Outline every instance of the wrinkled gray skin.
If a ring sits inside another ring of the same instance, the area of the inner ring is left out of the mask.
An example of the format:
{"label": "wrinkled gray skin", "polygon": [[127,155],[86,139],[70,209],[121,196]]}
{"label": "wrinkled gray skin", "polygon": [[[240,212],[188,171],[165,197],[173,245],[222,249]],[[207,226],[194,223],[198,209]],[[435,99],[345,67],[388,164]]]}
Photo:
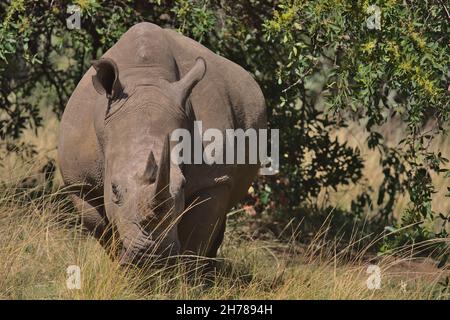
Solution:
{"label": "wrinkled gray skin", "polygon": [[[258,85],[246,71],[234,63],[217,55],[198,43],[172,30],[164,29],[150,23],[139,23],[126,32],[115,45],[92,65],[73,92],[62,117],[59,145],[59,164],[64,182],[70,189],[73,202],[80,212],[84,226],[94,234],[106,248],[112,236],[117,236],[121,243],[120,260],[123,264],[143,262],[150,255],[167,256],[190,253],[215,257],[223,238],[226,214],[245,194],[258,169],[258,165],[175,165],[168,159],[175,142],[169,143],[168,135],[176,128],[192,129],[194,119],[203,121],[203,129],[216,128],[223,132],[227,129],[266,128],[266,120],[264,98]],[[195,199],[198,205],[186,210]]]}

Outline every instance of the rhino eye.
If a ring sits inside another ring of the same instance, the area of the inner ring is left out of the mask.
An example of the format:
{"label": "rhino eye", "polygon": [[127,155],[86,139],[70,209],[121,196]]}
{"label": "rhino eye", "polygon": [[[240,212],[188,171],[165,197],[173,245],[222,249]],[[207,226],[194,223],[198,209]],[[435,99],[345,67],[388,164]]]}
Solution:
{"label": "rhino eye", "polygon": [[120,189],[122,189],[117,184],[113,183],[112,184],[112,201],[116,204],[120,205],[122,202],[122,194]]}

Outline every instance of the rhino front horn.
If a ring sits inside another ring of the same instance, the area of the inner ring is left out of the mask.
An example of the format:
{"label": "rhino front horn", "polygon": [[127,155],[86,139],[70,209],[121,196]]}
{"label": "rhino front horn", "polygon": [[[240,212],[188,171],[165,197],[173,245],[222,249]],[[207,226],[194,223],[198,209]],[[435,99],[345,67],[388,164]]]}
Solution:
{"label": "rhino front horn", "polygon": [[170,185],[169,187],[170,181],[170,165],[171,167],[170,158],[170,148],[169,135],[167,135],[165,139],[161,155],[160,164],[157,177],[156,184],[156,196],[160,198],[167,198],[168,195],[170,195]]}

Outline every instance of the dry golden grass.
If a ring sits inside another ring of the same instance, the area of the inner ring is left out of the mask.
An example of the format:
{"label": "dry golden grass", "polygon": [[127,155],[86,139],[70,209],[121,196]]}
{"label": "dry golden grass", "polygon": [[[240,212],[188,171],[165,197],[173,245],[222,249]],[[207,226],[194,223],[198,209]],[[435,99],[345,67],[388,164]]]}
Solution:
{"label": "dry golden grass", "polygon": [[[43,190],[47,182],[35,174],[46,159],[55,157],[55,143],[57,135],[57,121],[49,119],[45,128],[39,130],[39,139],[27,132],[27,139],[37,144],[40,156],[31,163],[23,163],[13,156],[4,163],[0,171],[1,180],[8,181],[0,190],[0,299],[220,299],[449,299],[449,291],[443,292],[439,282],[449,273],[443,269],[436,269],[432,260],[414,258],[409,247],[402,248],[390,255],[375,257],[368,254],[368,247],[358,248],[359,237],[356,231],[348,247],[338,246],[337,240],[327,237],[327,221],[308,246],[302,246],[293,241],[286,243],[275,240],[267,241],[238,237],[233,227],[227,229],[226,239],[220,251],[217,271],[207,276],[196,275],[187,277],[185,265],[180,264],[170,267],[149,269],[145,271],[121,267],[109,257],[93,238],[84,234],[80,226],[64,203],[64,189],[58,188],[58,177],[54,186],[46,192],[31,196],[33,190],[20,188],[24,178],[39,177],[35,191]],[[369,264],[376,264],[381,270],[381,288],[373,291],[367,288],[368,275],[367,270]],[[81,271],[81,289],[67,289],[67,267],[71,265],[78,265]],[[416,246],[429,246],[428,242]]]}
{"label": "dry golden grass", "polygon": [[[409,248],[389,256],[369,259],[364,250],[355,251],[353,244],[338,251],[335,241],[326,241],[326,224],[309,246],[301,247],[297,244],[236,238],[231,228],[227,233],[226,240],[221,250],[218,268],[213,275],[186,277],[186,270],[182,264],[173,267],[155,268],[145,271],[121,267],[107,255],[98,243],[89,236],[84,235],[76,221],[66,215],[61,199],[62,190],[32,199],[20,195],[19,189],[6,192],[0,202],[0,298],[8,299],[233,299],[440,299],[448,298],[437,283],[445,276],[443,269],[437,269],[429,261],[411,258]],[[369,276],[366,269],[371,262],[381,269],[381,288],[377,290],[368,290],[366,282]],[[69,265],[78,265],[81,271],[81,289],[70,290],[66,287],[67,271]]]}

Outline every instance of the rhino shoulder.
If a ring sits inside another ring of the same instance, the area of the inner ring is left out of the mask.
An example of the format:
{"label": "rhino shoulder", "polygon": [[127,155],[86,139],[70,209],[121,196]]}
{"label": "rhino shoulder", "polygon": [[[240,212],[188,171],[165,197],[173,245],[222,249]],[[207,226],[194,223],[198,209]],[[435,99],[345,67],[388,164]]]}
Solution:
{"label": "rhino shoulder", "polygon": [[172,50],[176,61],[182,73],[190,69],[197,56],[201,56],[206,60],[207,66],[207,70],[203,81],[199,84],[195,94],[200,96],[205,100],[211,100],[220,101],[221,106],[216,108],[222,108],[223,116],[227,116],[227,111],[223,109],[223,104],[228,104],[233,118],[238,122],[237,126],[243,128],[261,128],[265,127],[266,121],[265,100],[262,92],[257,82],[249,72],[239,65],[228,59],[213,52],[201,44],[171,29],[163,29],[172,43]]}

